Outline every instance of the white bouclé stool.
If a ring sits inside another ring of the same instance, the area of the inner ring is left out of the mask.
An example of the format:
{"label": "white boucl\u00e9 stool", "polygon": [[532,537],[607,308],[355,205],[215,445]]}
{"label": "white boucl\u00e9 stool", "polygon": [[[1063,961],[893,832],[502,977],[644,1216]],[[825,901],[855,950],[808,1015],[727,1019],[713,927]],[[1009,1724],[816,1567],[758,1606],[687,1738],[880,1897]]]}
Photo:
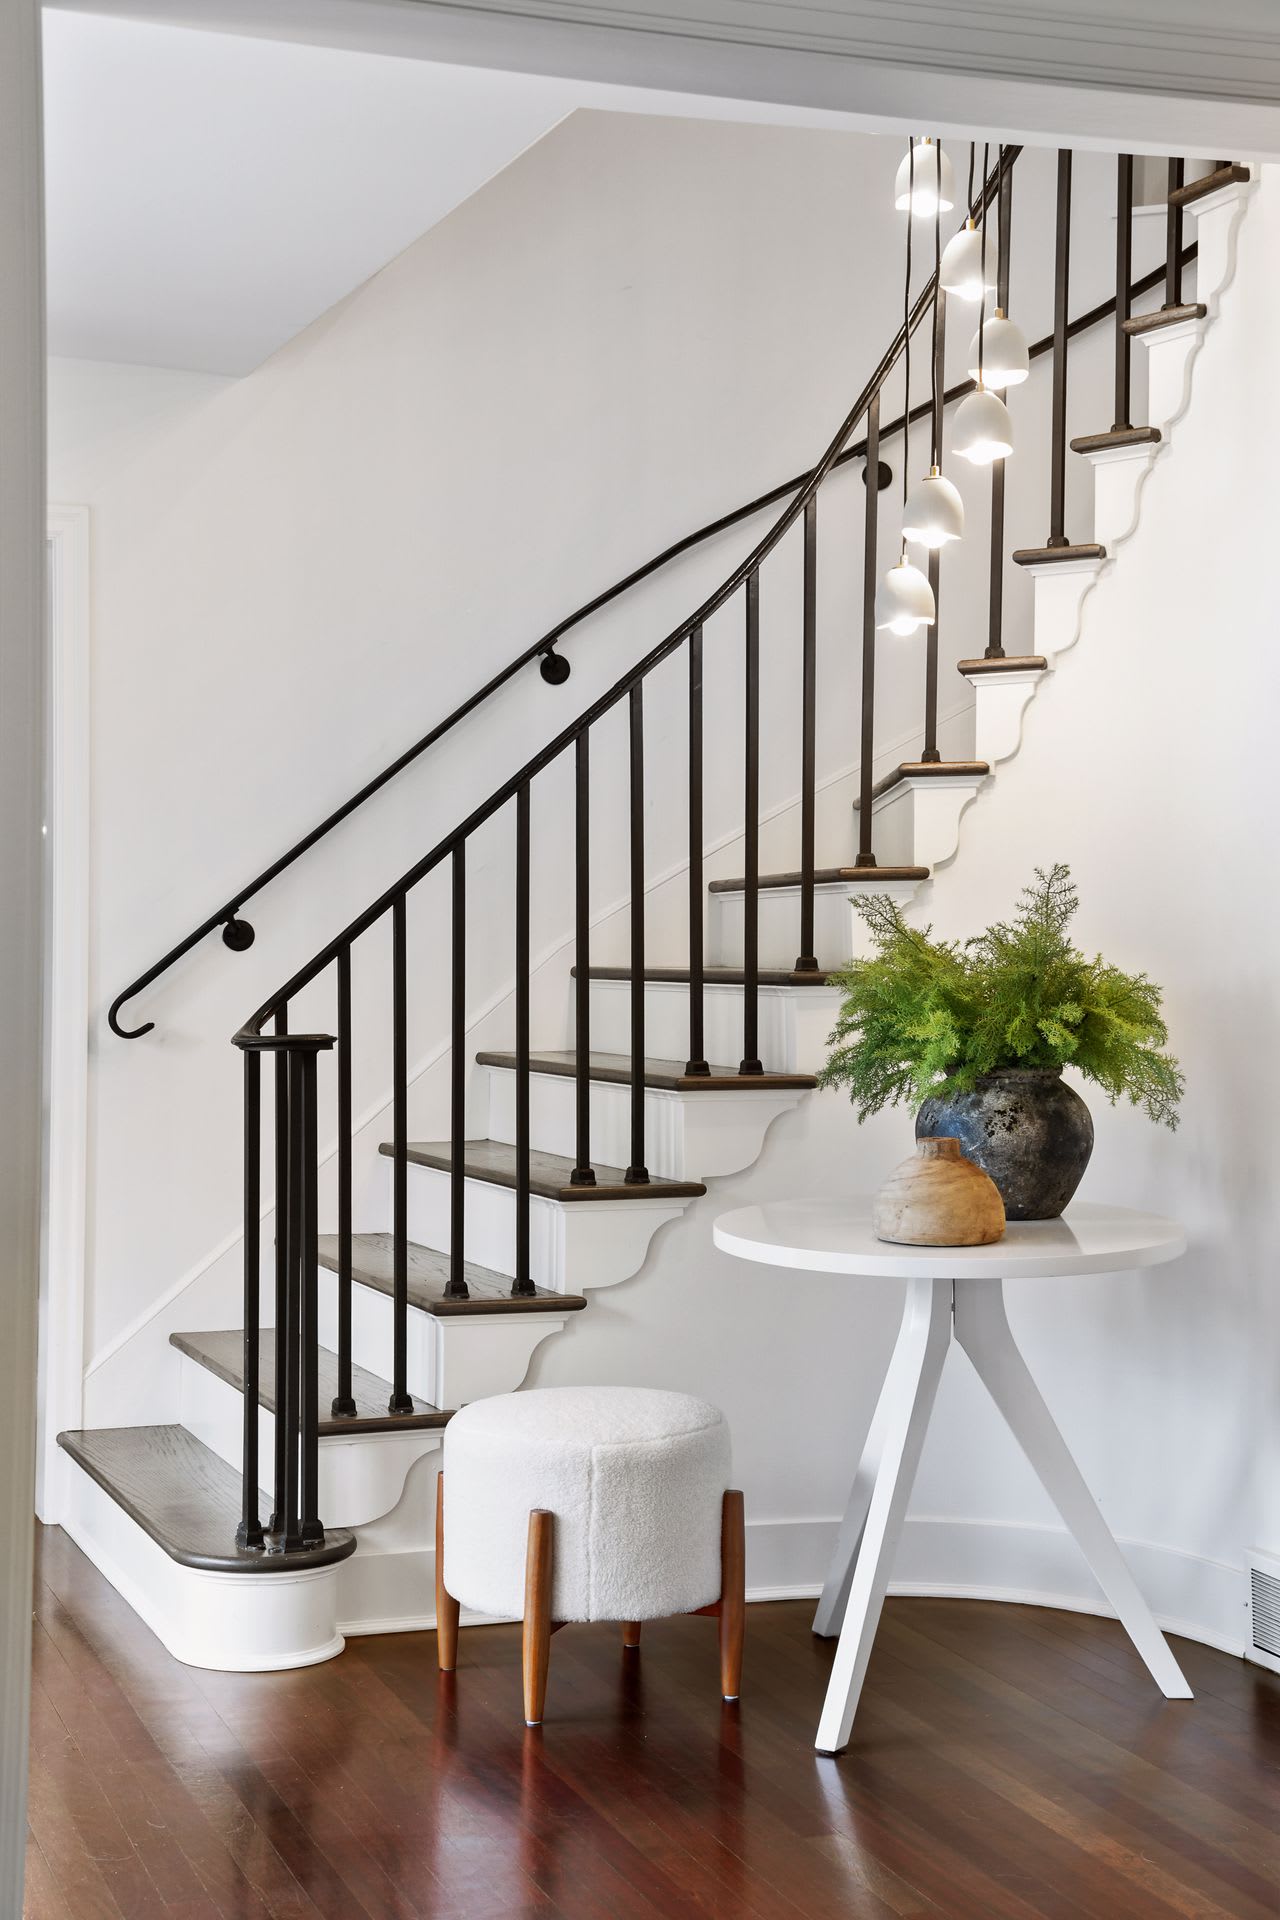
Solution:
{"label": "white boucl\u00e9 stool", "polygon": [[[450,1673],[456,1667],[459,1608],[523,1621],[525,1723],[536,1726],[543,1718],[551,1632],[567,1622],[621,1622],[625,1647],[636,1648],[642,1621],[687,1613],[713,1613],[720,1620],[721,1694],[738,1698],[746,1602],[742,1493],[729,1489],[730,1435],[720,1411],[688,1395],[647,1389],[602,1387],[534,1390],[474,1402],[454,1415],[445,1432],[436,1521],[436,1591],[439,1665]],[[444,1516],[445,1477],[448,1484],[448,1530]]]}

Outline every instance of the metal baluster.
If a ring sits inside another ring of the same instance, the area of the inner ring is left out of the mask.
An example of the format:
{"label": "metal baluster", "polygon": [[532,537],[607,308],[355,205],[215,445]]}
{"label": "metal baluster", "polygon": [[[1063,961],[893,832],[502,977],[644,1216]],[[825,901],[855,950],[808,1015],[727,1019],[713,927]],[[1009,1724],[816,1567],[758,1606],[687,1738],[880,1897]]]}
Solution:
{"label": "metal baluster", "polygon": [[648,1184],[650,1179],[645,1158],[645,1003],[644,982],[645,960],[645,913],[643,684],[637,680],[629,690],[630,937],[631,995],[631,1131],[630,1160],[624,1177],[627,1184]]}
{"label": "metal baluster", "polygon": [[393,1087],[393,1346],[392,1389],[387,1407],[391,1414],[412,1413],[413,1404],[407,1388],[408,1228],[407,1223],[407,1111],[408,1089],[407,1041],[407,901],[404,893],[399,893],[392,905],[393,1031],[392,1045]]}
{"label": "metal baluster", "polygon": [[[285,1524],[285,1484],[288,1447],[286,1426],[281,1414],[286,1402],[289,1356],[288,1317],[288,1241],[287,1226],[289,1183],[289,1071],[287,1050],[281,1049],[274,1052],[275,1138],[275,1341],[274,1394],[277,1413],[274,1430],[273,1465],[273,1507],[268,1529],[273,1534],[281,1533]],[[273,1026],[277,1037],[287,1036],[289,1024],[287,1004],[277,1011]]]}
{"label": "metal baluster", "polygon": [[351,952],[347,946],[337,956],[337,1198],[338,1220],[337,1330],[337,1392],[330,1405],[333,1418],[356,1416],[352,1385],[352,1110]]}
{"label": "metal baluster", "polygon": [[[1005,523],[1005,460],[991,462],[991,500],[988,643],[983,654],[988,660],[1007,657],[1002,642]],[[1000,153],[998,199],[999,208],[996,304],[1005,312],[1009,311],[1012,169],[1005,161],[1003,146]]]}
{"label": "metal baluster", "polygon": [[688,829],[689,841],[689,1055],[685,1069],[686,1075],[703,1077],[710,1073],[705,1050],[703,821],[703,630],[699,624],[688,635],[688,703],[689,771]]}
{"label": "metal baluster", "polygon": [[1068,148],[1058,152],[1056,231],[1052,417],[1050,533],[1047,544],[1051,549],[1070,545],[1065,530],[1065,482],[1066,416],[1072,155]]}
{"label": "metal baluster", "polygon": [[302,1054],[291,1048],[285,1057],[288,1082],[288,1105],[285,1258],[286,1298],[283,1330],[277,1326],[277,1360],[284,1354],[284,1392],[276,1407],[277,1428],[284,1428],[284,1465],[281,1525],[275,1544],[279,1550],[290,1551],[303,1547],[299,1505],[299,1487],[302,1369],[300,1361],[303,1200]]}
{"label": "metal baluster", "polygon": [[[937,740],[938,709],[940,597],[940,549],[929,550],[927,576],[934,599],[935,619],[925,630],[925,672],[924,739],[921,759],[925,764],[942,760]],[[935,462],[940,462],[945,404],[945,351],[946,295],[935,281],[935,304],[933,350],[933,379],[934,409],[932,429]],[[935,238],[940,224],[940,218],[935,218]],[[935,260],[935,275],[941,270]]]}
{"label": "metal baluster", "polygon": [[247,1048],[244,1053],[244,1203],[243,1342],[242,1517],[236,1536],[238,1546],[256,1551],[265,1545],[259,1507],[259,1415],[261,1187],[261,1055],[255,1048]]}
{"label": "metal baluster", "polygon": [[515,1029],[516,1047],[515,1124],[516,1202],[515,1276],[511,1288],[512,1296],[527,1296],[537,1293],[531,1274],[530,1233],[530,788],[526,780],[516,792],[516,874]]}
{"label": "metal baluster", "polygon": [[759,1054],[758,1025],[759,1001],[759,645],[759,573],[753,570],[746,580],[745,660],[744,821],[745,864],[743,957],[744,961],[743,1054],[739,1070],[743,1074],[760,1074],[763,1070]]}
{"label": "metal baluster", "polygon": [[1181,207],[1173,202],[1172,196],[1184,184],[1185,162],[1180,158],[1170,158],[1168,162],[1168,193],[1170,197],[1167,214],[1166,243],[1166,272],[1164,309],[1175,308],[1183,303],[1183,268],[1182,257],[1183,217]]}
{"label": "metal baluster", "polygon": [[1133,174],[1133,156],[1121,153],[1117,161],[1115,376],[1113,432],[1125,431],[1131,427],[1131,339],[1124,326],[1131,313]]}
{"label": "metal baluster", "polygon": [[575,740],[575,1164],[569,1182],[571,1186],[595,1186],[596,1182],[590,1151],[590,861],[589,853],[590,793],[589,733],[584,730]]}
{"label": "metal baluster", "polygon": [[816,698],[816,580],[817,494],[806,502],[803,519],[802,712],[801,829],[800,951],[795,963],[795,972],[816,972],[814,920],[815,916]]}
{"label": "metal baluster", "polygon": [[317,1052],[310,1046],[299,1058],[301,1190],[300,1195],[299,1296],[300,1447],[300,1535],[304,1545],[313,1546],[324,1542],[324,1529],[319,1516],[318,1457],[319,1393],[318,1370],[318,1221]]}
{"label": "metal baluster", "polygon": [[874,868],[877,863],[872,848],[872,804],[874,777],[875,606],[878,563],[878,529],[880,397],[878,390],[868,405],[866,420],[866,446],[864,528],[859,805],[859,847],[856,863],[858,868]]}
{"label": "metal baluster", "polygon": [[465,1011],[466,951],[466,841],[460,839],[451,856],[452,899],[451,922],[451,985],[450,1250],[449,1275],[442,1294],[445,1299],[465,1300],[470,1297],[465,1271],[465,1165],[467,1064]]}

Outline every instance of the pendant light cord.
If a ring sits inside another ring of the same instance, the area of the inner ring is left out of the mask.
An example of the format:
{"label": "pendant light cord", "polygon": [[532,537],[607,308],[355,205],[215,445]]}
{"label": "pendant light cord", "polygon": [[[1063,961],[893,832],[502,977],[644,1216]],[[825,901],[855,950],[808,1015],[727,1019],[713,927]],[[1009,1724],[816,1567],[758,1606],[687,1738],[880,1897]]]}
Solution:
{"label": "pendant light cord", "polygon": [[[980,270],[981,285],[978,348],[977,389],[983,391],[984,349],[984,339],[986,314],[987,217],[987,209],[984,205],[981,229]],[[982,177],[984,193],[989,169],[989,143],[984,143],[984,156]]]}
{"label": "pendant light cord", "polygon": [[966,217],[972,219],[973,215],[974,193],[974,177],[976,153],[976,142],[970,141],[970,147],[966,204]]}
{"label": "pendant light cord", "polygon": [[[906,260],[904,289],[904,389],[902,490],[904,512],[906,507],[909,487],[910,362],[911,349],[910,300],[912,257],[912,225],[914,218],[915,143],[913,137],[909,136],[908,175],[908,213],[905,256]],[[902,541],[902,560],[906,558],[906,539],[904,530]]]}

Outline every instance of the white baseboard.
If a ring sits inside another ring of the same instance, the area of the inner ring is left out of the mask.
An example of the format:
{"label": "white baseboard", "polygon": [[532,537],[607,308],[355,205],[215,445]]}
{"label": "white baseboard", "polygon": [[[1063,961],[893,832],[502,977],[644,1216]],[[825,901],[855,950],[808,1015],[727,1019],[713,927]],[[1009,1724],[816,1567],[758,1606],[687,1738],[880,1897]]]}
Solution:
{"label": "white baseboard", "polygon": [[[908,1519],[890,1594],[897,1596],[974,1598],[1114,1617],[1066,1530],[1043,1526],[922,1516]],[[1243,1570],[1165,1546],[1121,1538],[1120,1545],[1162,1629],[1241,1656],[1247,1640]],[[338,1627],[346,1635],[434,1629],[434,1553],[429,1549],[378,1553],[362,1548],[339,1569]],[[834,1519],[801,1518],[747,1523],[748,1601],[816,1598],[820,1591],[838,1522]],[[477,1624],[479,1617],[463,1615],[463,1624]]]}

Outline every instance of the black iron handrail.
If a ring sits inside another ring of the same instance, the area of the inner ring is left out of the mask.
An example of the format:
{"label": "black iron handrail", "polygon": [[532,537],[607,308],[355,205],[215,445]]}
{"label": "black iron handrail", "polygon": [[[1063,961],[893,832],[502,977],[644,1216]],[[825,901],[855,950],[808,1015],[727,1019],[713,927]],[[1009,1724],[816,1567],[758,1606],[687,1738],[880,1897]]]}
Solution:
{"label": "black iron handrail", "polygon": [[[552,684],[562,684],[569,677],[569,662],[555,651],[556,643],[588,618],[701,543],[740,524],[811,483],[815,468],[789,479],[683,536],[558,622],[268,866],[117,995],[108,1011],[108,1025],[119,1038],[138,1039],[154,1029],[153,1020],[127,1030],[120,1022],[120,1009],[220,926],[224,941],[233,951],[245,951],[254,941],[253,927],[240,917],[242,907],[537,658],[545,675]],[[1110,318],[1118,305],[1114,295],[1081,315],[1068,328],[1069,339]],[[1130,284],[1128,301],[1141,297],[1167,279],[1164,264]],[[833,465],[842,466],[866,455],[866,438],[842,448]],[[949,406],[969,392],[974,382],[966,380],[945,391],[942,403]],[[1033,360],[1053,350],[1052,331],[1029,347]],[[913,423],[928,416],[932,403],[926,400],[910,410]],[[883,437],[902,430],[900,417],[881,426]],[[1183,265],[1196,257],[1195,245],[1180,250]],[[1011,167],[1021,148],[1006,149],[1005,168]],[[985,191],[974,206],[987,205]]]}

